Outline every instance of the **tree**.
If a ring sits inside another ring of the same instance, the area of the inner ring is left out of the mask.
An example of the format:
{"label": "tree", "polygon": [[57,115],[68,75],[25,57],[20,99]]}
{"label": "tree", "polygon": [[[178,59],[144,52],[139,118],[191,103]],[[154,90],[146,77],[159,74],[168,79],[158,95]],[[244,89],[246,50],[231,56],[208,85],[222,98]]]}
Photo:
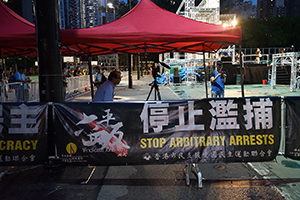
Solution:
{"label": "tree", "polygon": [[181,2],[181,0],[152,0],[152,2],[156,4],[158,6],[162,8],[171,12],[176,13],[177,10]]}
{"label": "tree", "polygon": [[244,20],[240,19],[240,25],[242,29],[242,41],[243,47],[255,48],[260,47],[289,47],[293,44],[296,48],[300,48],[300,37],[299,39],[300,31],[300,25],[299,23],[300,17],[292,18],[281,18],[277,18],[259,19],[252,19]]}

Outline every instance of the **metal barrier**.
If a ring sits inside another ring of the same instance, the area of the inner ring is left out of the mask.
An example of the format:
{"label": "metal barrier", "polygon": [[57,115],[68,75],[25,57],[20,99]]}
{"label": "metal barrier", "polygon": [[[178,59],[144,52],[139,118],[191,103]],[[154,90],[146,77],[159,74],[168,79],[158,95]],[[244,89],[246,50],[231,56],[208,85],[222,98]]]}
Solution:
{"label": "metal barrier", "polygon": [[255,54],[251,54],[247,55],[243,55],[243,64],[247,63],[256,64],[267,64],[268,67],[269,65],[269,54],[261,54],[261,58],[260,56],[259,60],[256,60],[257,55]]}
{"label": "metal barrier", "polygon": [[[67,78],[68,86],[67,84],[66,91],[66,98],[68,98],[81,92],[87,90],[85,89],[90,89],[90,76],[88,75],[83,75],[85,76],[69,77]],[[93,75],[92,81],[93,80],[94,82],[96,75]]]}
{"label": "metal barrier", "polygon": [[[20,82],[15,82],[13,83],[1,84],[0,87],[1,92],[0,95],[1,102],[39,102],[39,82],[33,82],[26,84],[26,85]],[[66,88],[66,97],[69,97],[73,95],[81,92],[87,89],[90,89],[90,80],[89,75],[83,75],[85,76],[72,77],[68,77],[67,79],[68,85]],[[95,75],[93,75],[93,80],[95,79]]]}

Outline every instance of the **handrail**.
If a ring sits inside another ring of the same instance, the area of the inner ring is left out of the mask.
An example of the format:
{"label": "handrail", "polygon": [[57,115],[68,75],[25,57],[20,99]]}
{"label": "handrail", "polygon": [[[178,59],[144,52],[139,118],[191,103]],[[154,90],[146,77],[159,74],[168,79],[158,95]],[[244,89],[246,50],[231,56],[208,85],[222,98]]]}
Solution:
{"label": "handrail", "polygon": [[[260,61],[257,61],[255,60],[257,56],[256,54],[248,54],[246,55],[242,55],[243,63],[248,63],[261,64],[266,62],[267,66],[269,66],[269,54],[261,54],[261,56],[259,60]],[[247,58],[248,57],[250,58],[248,61]],[[255,57],[255,59],[253,59],[251,58]]]}

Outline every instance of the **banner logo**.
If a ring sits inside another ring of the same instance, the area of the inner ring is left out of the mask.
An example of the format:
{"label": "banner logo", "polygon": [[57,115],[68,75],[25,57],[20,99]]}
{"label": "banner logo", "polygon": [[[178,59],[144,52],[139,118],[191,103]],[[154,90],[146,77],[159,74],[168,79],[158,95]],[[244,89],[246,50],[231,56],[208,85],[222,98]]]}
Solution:
{"label": "banner logo", "polygon": [[76,153],[77,152],[77,148],[76,144],[75,144],[71,142],[72,143],[69,143],[66,147],[66,151],[71,155]]}
{"label": "banner logo", "polygon": [[[100,152],[106,150],[114,153],[121,157],[128,155],[128,150],[130,147],[123,139],[124,133],[118,130],[123,127],[123,123],[119,122],[115,124],[110,124],[110,120],[116,120],[112,113],[110,113],[110,108],[104,111],[108,114],[102,116],[103,120],[96,122],[95,120],[99,118],[95,115],[91,115],[87,116],[84,112],[82,118],[84,118],[75,125],[84,124],[88,124],[90,128],[89,129],[90,133],[85,135],[89,138],[87,139],[82,139],[82,144],[87,147],[94,147],[97,145],[101,145],[101,149],[96,150]],[[73,133],[78,137],[82,132],[83,134],[83,129],[76,131]]]}

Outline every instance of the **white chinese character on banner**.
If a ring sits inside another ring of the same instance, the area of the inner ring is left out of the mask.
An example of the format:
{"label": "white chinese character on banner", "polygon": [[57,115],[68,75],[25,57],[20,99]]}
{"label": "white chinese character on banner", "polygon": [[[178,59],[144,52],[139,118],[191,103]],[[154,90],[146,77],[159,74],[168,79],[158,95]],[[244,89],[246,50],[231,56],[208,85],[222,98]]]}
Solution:
{"label": "white chinese character on banner", "polygon": [[[127,153],[127,149],[131,149],[123,139],[124,134],[123,132],[119,130],[123,126],[123,122],[118,122],[115,124],[110,124],[110,120],[115,120],[112,113],[110,113],[110,109],[108,109],[104,111],[107,113],[101,117],[104,119],[98,122],[96,120],[99,118],[95,115],[87,115],[83,112],[83,119],[76,124],[76,125],[85,124],[89,124],[93,127],[93,131],[88,134],[89,140],[83,139],[82,140],[82,144],[85,146],[89,146],[87,147],[93,146],[96,144],[102,145],[100,149],[101,151],[112,152],[116,153],[119,156],[127,156],[128,152]],[[75,136],[79,136],[83,131],[83,129],[81,129],[77,131],[73,131]],[[106,123],[106,127],[105,127],[101,124],[105,122]],[[108,126],[112,130],[107,129]]]}
{"label": "white chinese character on banner", "polygon": [[178,155],[178,159],[185,159],[184,155],[183,157],[183,152],[180,152]]}
{"label": "white chinese character on banner", "polygon": [[20,157],[19,159],[19,155],[14,155],[13,157],[12,155],[12,160],[17,162],[18,160],[19,162]]}
{"label": "white chinese character on banner", "polygon": [[162,155],[162,159],[167,160],[170,156],[169,157],[168,153],[165,153]]}
{"label": "white chinese character on banner", "polygon": [[31,155],[30,157],[30,161],[34,162],[32,161],[34,161],[36,156],[35,155]]}
{"label": "white chinese character on banner", "polygon": [[253,111],[253,106],[251,104],[250,99],[246,99],[246,105],[243,106],[243,108],[246,112],[245,116],[244,114],[245,126],[246,130],[247,130],[251,129],[253,125],[252,124],[252,119],[254,115],[253,114],[252,109]]}
{"label": "white chinese character on banner", "polygon": [[221,152],[218,152],[218,158],[225,158],[225,155],[223,151],[219,151]]}
{"label": "white chinese character on banner", "polygon": [[5,162],[10,162],[11,161],[11,157],[6,155],[4,159],[5,159]]}
{"label": "white chinese character on banner", "polygon": [[175,126],[176,130],[176,131],[187,130],[204,130],[204,125],[196,125],[195,122],[195,115],[202,115],[203,113],[203,111],[201,110],[194,110],[194,101],[188,101],[188,125],[186,125],[184,117],[184,110],[185,106],[179,106],[178,111],[179,109],[179,125]]}
{"label": "white chinese character on banner", "polygon": [[252,102],[252,104],[251,105],[250,99],[246,99],[246,103],[243,107],[246,112],[245,116],[244,114],[245,124],[246,130],[253,128],[252,120],[253,116],[255,120],[255,129],[258,130],[262,128],[263,129],[270,129],[273,127],[272,110],[273,102],[268,98],[260,98],[260,102]]}
{"label": "white chinese character on banner", "polygon": [[256,151],[251,151],[251,156],[253,157],[257,157],[258,156],[258,152],[255,150]]}
{"label": "white chinese character on banner", "polygon": [[235,151],[235,157],[241,158],[242,157],[242,153],[239,149],[238,151]]}
{"label": "white chinese character on banner", "polygon": [[201,155],[199,151],[197,151],[197,153],[196,151],[194,155],[195,159],[200,159],[201,157]]}
{"label": "white chinese character on banner", "polygon": [[265,153],[262,149],[259,154],[262,158],[263,157],[265,156]]}
{"label": "white chinese character on banner", "polygon": [[250,156],[250,152],[246,151],[243,151],[243,157],[249,157]]}
{"label": "white chinese character on banner", "polygon": [[148,161],[151,159],[151,155],[148,153],[147,153],[143,156],[143,160],[144,159]]}
{"label": "white chinese character on banner", "polygon": [[26,162],[28,158],[24,155],[21,157],[21,160],[24,162]]}
{"label": "white chinese character on banner", "polygon": [[[159,101],[157,102],[152,103],[146,102],[144,105],[143,110],[140,116],[141,120],[143,123],[143,132],[145,133],[149,133],[149,125],[153,128],[154,132],[161,132],[163,128],[163,126],[167,126],[169,122],[168,110],[169,104],[167,103],[163,103]],[[148,112],[148,108],[150,109],[150,113]]]}
{"label": "white chinese character on banner", "polygon": [[213,159],[217,158],[217,152],[216,151],[212,151],[211,154],[211,158]]}
{"label": "white chinese character on banner", "polygon": [[99,121],[98,124],[100,124],[106,122],[107,125],[109,125],[109,121],[114,120],[115,120],[115,117],[113,117],[113,113],[110,113],[110,109],[108,109],[104,111],[107,112],[105,113],[107,114],[102,116],[103,120]]}
{"label": "white chinese character on banner", "polygon": [[156,160],[160,160],[160,156],[161,157],[157,152],[154,157],[155,157]]}
{"label": "white chinese character on banner", "polygon": [[231,151],[228,152],[228,157],[233,157],[233,152]]}
{"label": "white chinese character on banner", "polygon": [[177,155],[176,154],[175,152],[172,152],[170,156],[171,158],[175,159]]}
{"label": "white chinese character on banner", "polygon": [[208,158],[209,155],[207,151],[206,151],[202,153],[202,157],[204,158]]}
{"label": "white chinese character on banner", "polygon": [[9,128],[9,134],[13,134],[28,133],[32,134],[34,133],[38,133],[38,127],[32,125],[36,125],[36,114],[39,112],[37,111],[39,110],[28,107],[24,104],[21,104],[18,109],[12,109],[10,110],[11,118],[11,123],[12,125],[16,125],[19,127]]}
{"label": "white chinese character on banner", "polygon": [[210,128],[211,130],[232,129],[239,129],[239,124],[237,124],[237,118],[238,114],[237,109],[237,104],[232,102],[234,101],[232,100],[222,100],[213,100],[209,102],[213,108],[209,110],[213,117],[211,121]]}
{"label": "white chinese character on banner", "polygon": [[267,152],[268,156],[271,157],[272,151],[269,149]]}

